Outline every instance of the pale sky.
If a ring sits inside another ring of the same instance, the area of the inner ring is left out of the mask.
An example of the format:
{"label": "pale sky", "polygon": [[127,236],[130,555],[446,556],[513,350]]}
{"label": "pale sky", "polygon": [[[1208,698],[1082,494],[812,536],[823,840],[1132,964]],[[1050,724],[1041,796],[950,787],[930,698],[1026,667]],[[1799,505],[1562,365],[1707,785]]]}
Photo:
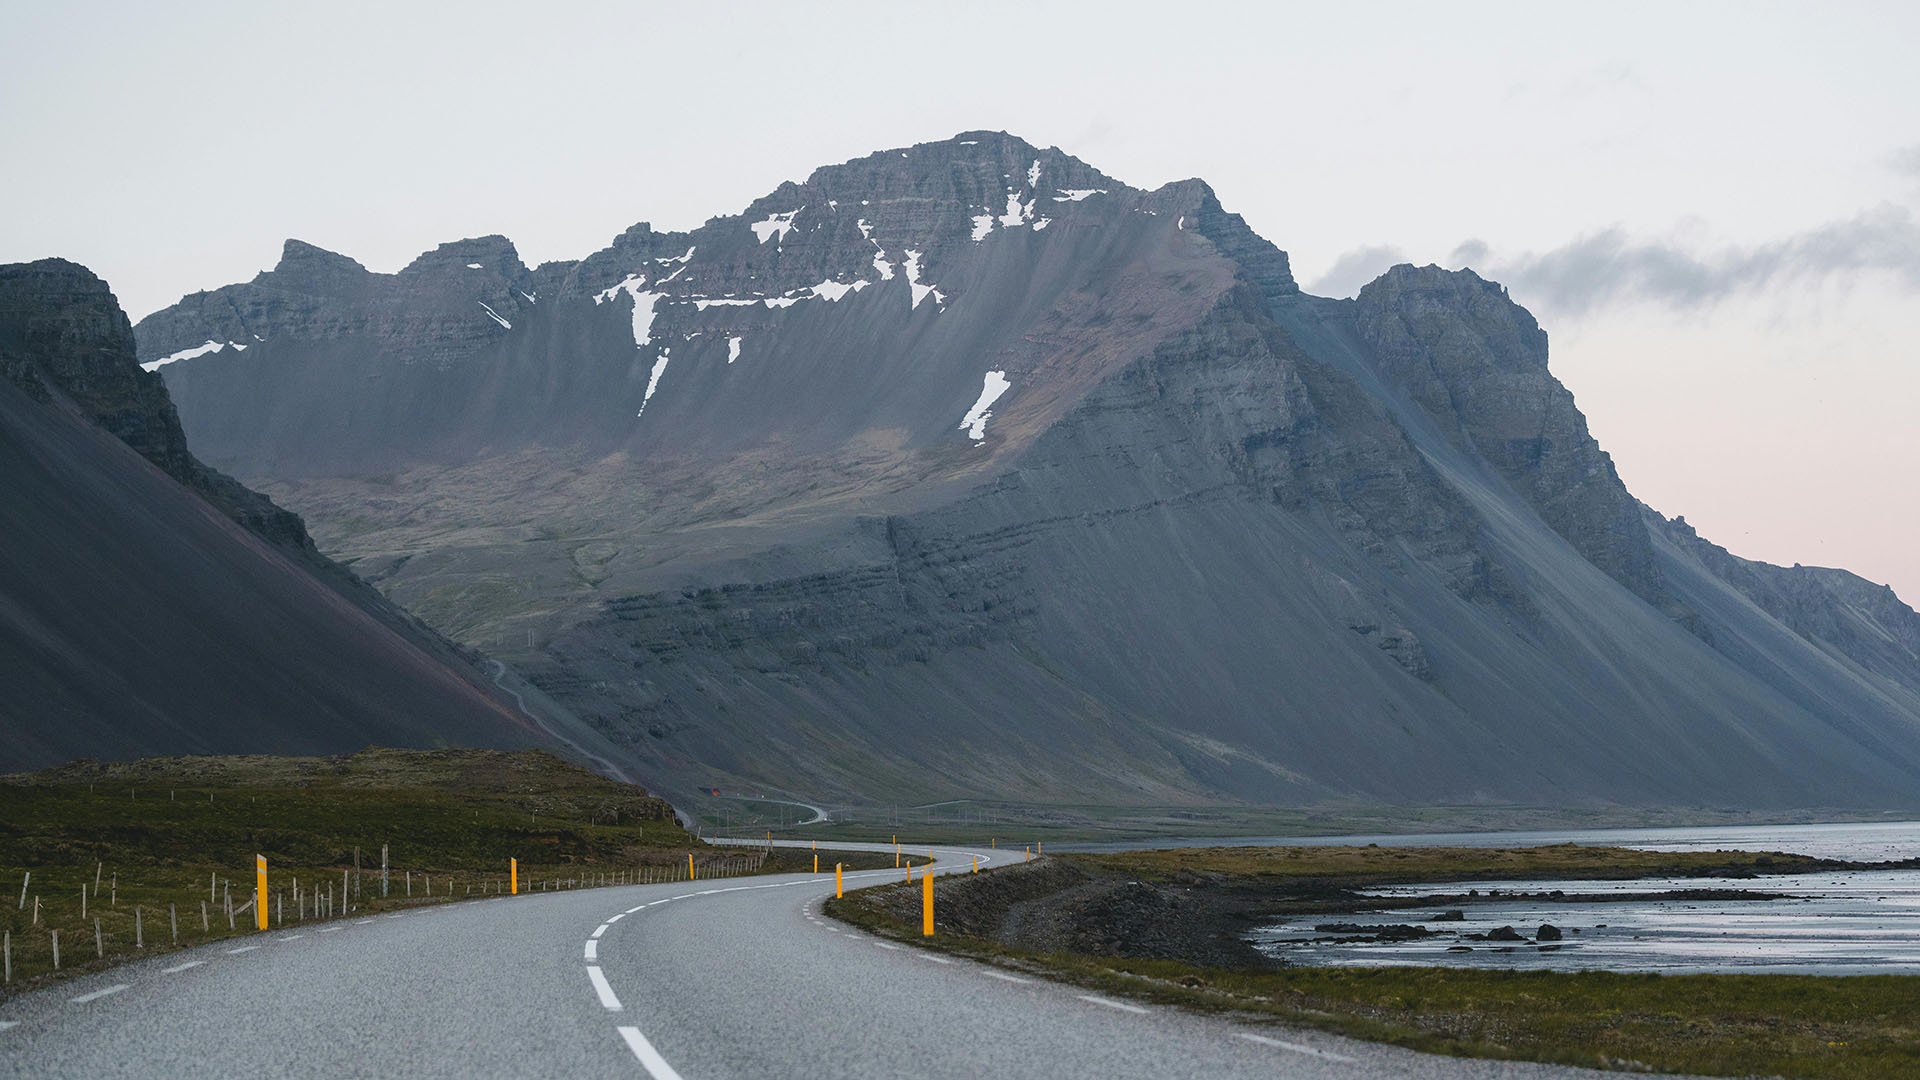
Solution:
{"label": "pale sky", "polygon": [[443,240],[502,232],[532,261],[585,256],[637,221],[688,229],[827,163],[981,127],[1060,147],[1136,187],[1201,175],[1259,232],[1286,250],[1309,291],[1345,296],[1395,260],[1470,266],[1506,284],[1552,334],[1552,361],[1635,494],[1745,557],[1847,567],[1920,603],[1920,454],[1910,432],[1920,390],[1920,4],[1333,5],[1106,3],[787,4],[475,3],[13,4],[0,40],[0,262],[64,255],[104,275],[135,319],[192,291],[252,278],[292,235],[390,272]]}

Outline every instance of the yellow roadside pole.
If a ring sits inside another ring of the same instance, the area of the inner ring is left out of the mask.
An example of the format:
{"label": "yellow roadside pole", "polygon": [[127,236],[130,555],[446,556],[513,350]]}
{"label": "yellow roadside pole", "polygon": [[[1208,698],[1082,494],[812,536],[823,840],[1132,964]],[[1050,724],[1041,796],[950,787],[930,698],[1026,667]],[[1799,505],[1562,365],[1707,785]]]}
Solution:
{"label": "yellow roadside pole", "polygon": [[256,928],[262,932],[268,929],[267,892],[267,863],[264,855],[256,854]]}
{"label": "yellow roadside pole", "polygon": [[923,907],[923,936],[932,936],[934,932],[934,900],[932,876],[930,871],[923,874],[922,879],[923,887],[922,891]]}
{"label": "yellow roadside pole", "polygon": [[510,857],[510,895],[517,895],[517,859]]}
{"label": "yellow roadside pole", "polygon": [[900,853],[900,849],[897,834],[895,834],[893,839],[896,849],[896,868],[899,868],[901,864]]}
{"label": "yellow roadside pole", "polygon": [[689,881],[694,880],[695,875],[694,860],[693,853],[688,853],[688,866],[689,870],[688,877]]}
{"label": "yellow roadside pole", "polygon": [[1044,847],[1043,842],[1037,841],[1036,842],[1035,846],[1037,854],[1044,855]]}
{"label": "yellow roadside pole", "polygon": [[972,857],[972,867],[971,872],[977,874],[978,868],[978,860],[977,855]]}
{"label": "yellow roadside pole", "polygon": [[819,872],[819,863],[817,851],[813,854],[813,873],[818,874]]}
{"label": "yellow roadside pole", "polygon": [[835,866],[836,890],[836,899],[843,897],[843,891],[842,872],[843,864],[837,862]]}
{"label": "yellow roadside pole", "polygon": [[1023,847],[1023,861],[1030,861],[1032,854],[1031,847]]}

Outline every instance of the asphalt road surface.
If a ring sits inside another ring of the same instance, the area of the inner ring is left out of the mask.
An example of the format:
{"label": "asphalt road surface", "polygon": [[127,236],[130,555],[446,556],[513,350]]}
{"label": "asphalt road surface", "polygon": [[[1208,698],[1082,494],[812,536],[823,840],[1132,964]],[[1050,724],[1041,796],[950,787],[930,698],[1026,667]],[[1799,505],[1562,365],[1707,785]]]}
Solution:
{"label": "asphalt road surface", "polygon": [[[1276,1077],[1316,1080],[1595,1077],[1614,1075],[1562,1067],[1444,1058],[1287,1027],[1253,1025],[1123,1000],[873,938],[819,915],[834,883],[830,873],[590,889],[481,900],[282,930],[167,954],[23,995],[0,1006],[0,1075],[38,1078],[199,1077],[650,1077],[654,1080],[1001,1077],[1089,1078]],[[935,855],[948,873],[1022,858],[1019,851],[908,847]],[[903,880],[900,870],[849,873],[847,886]]]}

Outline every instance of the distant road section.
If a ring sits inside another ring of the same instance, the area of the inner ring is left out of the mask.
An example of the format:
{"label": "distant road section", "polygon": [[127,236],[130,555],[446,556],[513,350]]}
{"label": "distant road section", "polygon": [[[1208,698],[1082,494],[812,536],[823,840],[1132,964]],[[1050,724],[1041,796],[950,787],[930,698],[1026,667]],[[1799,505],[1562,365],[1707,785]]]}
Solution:
{"label": "distant road section", "polygon": [[[1280,1026],[1254,1026],[1108,996],[875,938],[824,918],[818,909],[834,888],[831,873],[582,890],[462,903],[218,943],[62,983],[0,1004],[0,1072],[31,1077],[146,1078],[158,1076],[645,1077],[657,1080],[864,1078],[1291,1078],[1295,1080],[1520,1080],[1614,1075],[1562,1067],[1443,1058]],[[965,872],[976,855],[984,867],[1020,857],[1006,850],[907,846],[915,854],[933,853],[944,872]],[[849,888],[904,879],[904,871],[848,873]],[[892,850],[888,845],[835,845],[847,849]]]}

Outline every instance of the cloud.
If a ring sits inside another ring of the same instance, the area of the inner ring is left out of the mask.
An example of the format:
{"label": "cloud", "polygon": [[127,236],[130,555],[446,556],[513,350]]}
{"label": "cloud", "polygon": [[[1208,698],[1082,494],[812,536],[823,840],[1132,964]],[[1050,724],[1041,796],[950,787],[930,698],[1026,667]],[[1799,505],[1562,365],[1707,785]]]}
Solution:
{"label": "cloud", "polygon": [[1384,245],[1360,247],[1342,254],[1326,272],[1306,287],[1305,291],[1313,295],[1342,298],[1349,298],[1357,294],[1361,287],[1378,277],[1391,267],[1407,260],[1399,249]]}
{"label": "cloud", "polygon": [[1899,149],[1891,153],[1887,159],[1888,166],[1900,174],[1913,177],[1920,177],[1920,144],[1914,144]]}
{"label": "cloud", "polygon": [[1455,251],[1456,261],[1465,253],[1482,256],[1477,272],[1505,284],[1518,299],[1561,314],[1581,314],[1611,303],[1644,299],[1680,310],[1708,307],[1734,295],[1780,284],[1815,284],[1830,278],[1884,272],[1920,290],[1920,226],[1909,209],[1888,203],[1847,220],[1829,223],[1769,244],[1702,254],[1664,241],[1635,239],[1619,228],[1594,233],[1545,253],[1487,259],[1485,245],[1471,240]]}

